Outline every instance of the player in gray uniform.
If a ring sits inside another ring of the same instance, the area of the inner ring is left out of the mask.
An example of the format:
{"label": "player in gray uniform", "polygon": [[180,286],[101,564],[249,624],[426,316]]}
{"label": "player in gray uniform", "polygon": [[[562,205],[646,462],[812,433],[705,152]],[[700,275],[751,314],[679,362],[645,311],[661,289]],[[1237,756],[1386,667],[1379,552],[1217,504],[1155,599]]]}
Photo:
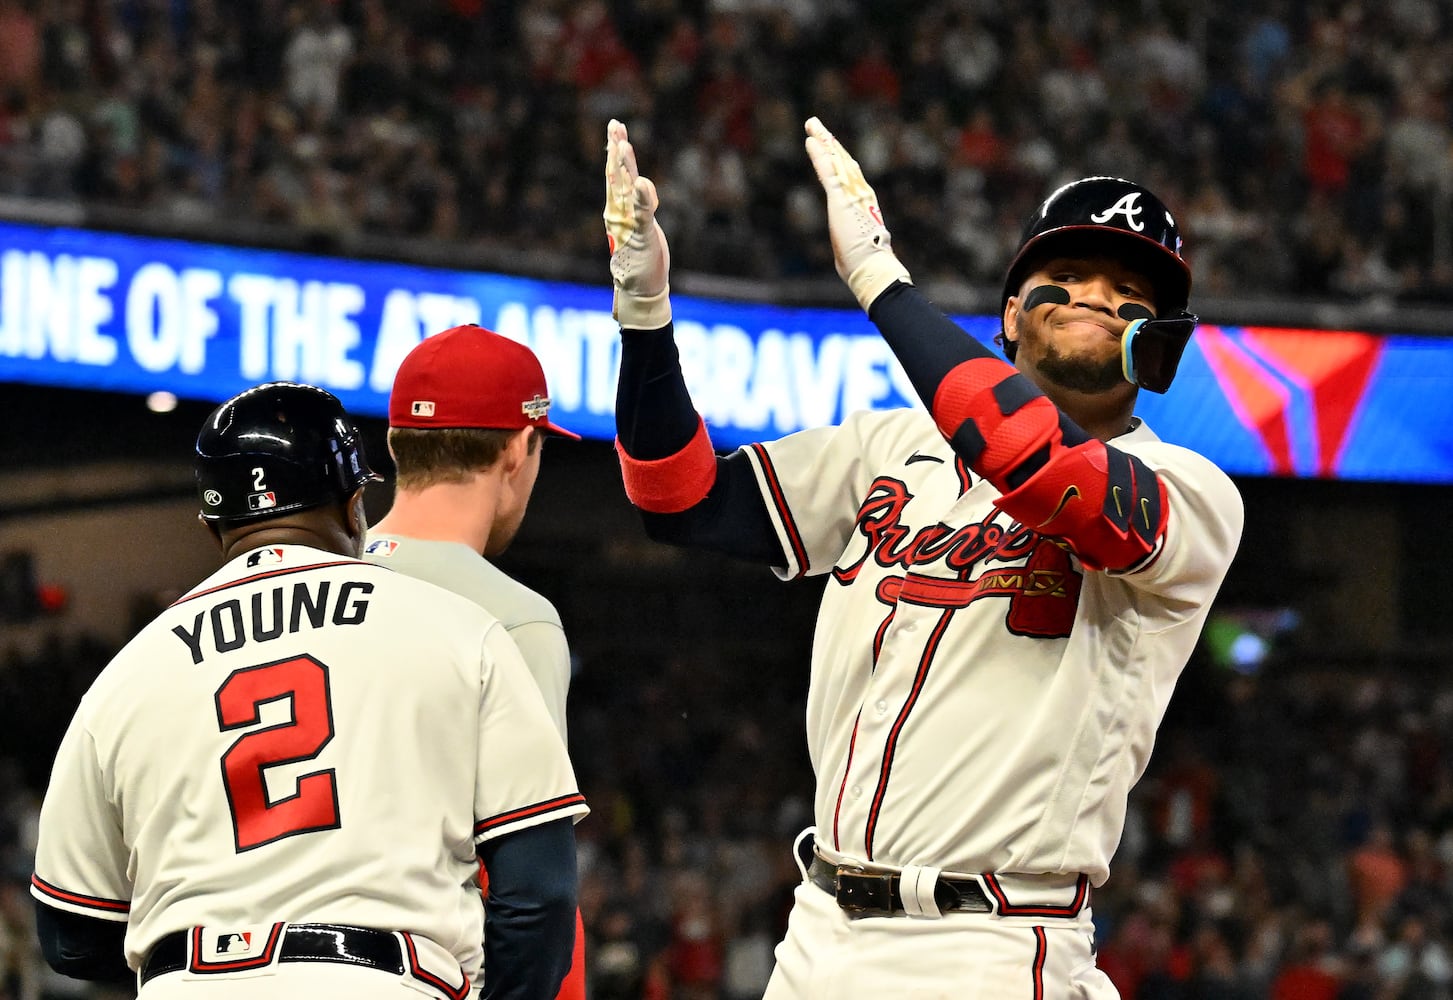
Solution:
{"label": "player in gray uniform", "polygon": [[812,429],[717,457],[685,386],[672,334],[666,242],[654,215],[658,199],[618,121],[608,127],[606,218],[622,348],[616,427],[624,484],[655,539],[727,552],[772,567],[782,579],[828,573],[814,641],[806,725],[816,783],[814,835],[766,999],[1113,998],[1115,988],[1095,966],[1089,892],[1106,881],[1132,786],[1144,771],[1161,717],[1239,542],[1242,504],[1229,478],[1204,457],[1162,441],[1132,413],[1139,389],[1166,391],[1195,320],[1185,311],[1191,281],[1174,218],[1149,190],[1119,178],[1087,178],[1053,192],[1030,222],[1006,278],[1001,319],[1010,365],[970,338],[917,291],[894,253],[876,199],[856,163],[815,118],[807,122],[807,150],[825,191],[836,266],[910,378],[924,407],[847,415],[841,426]]}
{"label": "player in gray uniform", "polygon": [[557,610],[550,601],[498,569],[489,559],[504,552],[520,528],[536,481],[545,435],[579,438],[548,420],[549,395],[541,364],[530,348],[479,326],[465,325],[428,337],[407,355],[395,376],[389,402],[389,448],[396,465],[395,495],[389,511],[369,532],[364,558],[443,586],[478,603],[501,621],[519,647],[563,737],[570,670],[569,650]]}
{"label": "player in gray uniform", "polygon": [[[32,887],[42,948],[50,965],[69,976],[137,984],[142,1000],[215,995],[244,1000],[350,997],[552,997],[570,962],[576,884],[573,823],[587,812],[563,745],[514,645],[499,622],[467,599],[363,561],[363,487],[373,479],[351,421],[335,397],[312,386],[271,382],[218,406],[198,434],[196,466],[201,514],[226,563],[147,626],[107,665],[80,704],[57,755],[42,811]],[[483,861],[495,875],[490,899],[482,906],[476,872]]]}
{"label": "player in gray uniform", "polygon": [[[489,560],[507,549],[522,523],[535,483],[546,435],[579,438],[548,420],[550,402],[542,365],[529,347],[476,325],[448,329],[425,339],[406,356],[396,373],[390,396],[388,444],[396,465],[395,496],[389,511],[370,531],[363,558],[446,588],[480,605],[499,620],[518,646],[563,739],[566,735],[566,704],[571,672],[570,655],[558,612],[550,601],[503,572]],[[576,955],[560,994],[561,1000],[584,1000],[584,930],[577,919]]]}

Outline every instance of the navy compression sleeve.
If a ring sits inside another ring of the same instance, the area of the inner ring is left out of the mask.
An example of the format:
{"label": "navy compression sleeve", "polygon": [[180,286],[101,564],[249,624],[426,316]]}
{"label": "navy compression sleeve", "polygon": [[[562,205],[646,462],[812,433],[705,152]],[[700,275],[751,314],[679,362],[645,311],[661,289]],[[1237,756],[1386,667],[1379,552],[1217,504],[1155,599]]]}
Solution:
{"label": "navy compression sleeve", "polygon": [[621,364],[616,406],[618,448],[630,498],[641,509],[647,534],[656,541],[708,549],[765,565],[785,565],[785,558],[747,456],[739,451],[723,458],[714,455],[685,383],[674,338],[674,326],[654,331],[623,330]]}
{"label": "navy compression sleeve", "polygon": [[65,976],[84,980],[135,984],[135,974],[127,965],[124,956],[124,941],[127,928],[127,922],[105,920],[65,911],[34,899],[36,927],[43,956],[52,969]]}
{"label": "navy compression sleeve", "polygon": [[485,906],[486,921],[484,979],[480,1000],[522,1000],[526,998],[554,996],[571,965],[577,903],[577,874],[573,819],[563,818],[499,837],[479,845],[478,853],[490,878]]}

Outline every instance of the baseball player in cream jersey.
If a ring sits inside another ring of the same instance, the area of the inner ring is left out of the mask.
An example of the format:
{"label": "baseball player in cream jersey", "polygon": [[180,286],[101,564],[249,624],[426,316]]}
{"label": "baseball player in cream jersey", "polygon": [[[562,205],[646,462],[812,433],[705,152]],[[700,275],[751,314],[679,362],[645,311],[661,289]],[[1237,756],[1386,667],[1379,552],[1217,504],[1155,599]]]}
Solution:
{"label": "baseball player in cream jersey", "polygon": [[[80,705],[57,756],[43,808],[32,888],[43,949],[52,965],[71,976],[136,983],[144,1000],[206,995],[237,997],[551,997],[569,962],[575,905],[574,824],[586,811],[560,738],[512,642],[499,622],[467,599],[359,559],[365,531],[361,488],[373,478],[346,414],[333,396],[312,387],[276,382],[241,394],[216,409],[198,436],[196,465],[203,517],[223,549],[225,564],[153,621],[108,664]],[[497,876],[488,902],[481,906],[476,859],[485,859]]]}
{"label": "baseball player in cream jersey", "polygon": [[825,191],[836,266],[901,363],[925,407],[848,415],[840,426],[805,431],[718,458],[690,401],[672,337],[667,254],[653,183],[639,175],[624,125],[612,121],[608,132],[606,224],[623,346],[617,413],[622,475],[652,537],[719,550],[771,566],[782,579],[828,574],[812,655],[806,731],[817,782],[813,840],[766,998],[1113,998],[1115,988],[1095,966],[1089,892],[1108,878],[1132,786],[1144,771],[1159,722],[1240,539],[1243,506],[1231,481],[1207,459],[1161,440],[1132,413],[1139,388],[1166,391],[1195,321],[1185,310],[1191,282],[1173,217],[1149,190],[1117,178],[1086,178],[1053,193],[1030,222],[1005,282],[1002,318],[1008,365],[966,335],[913,288],[858,165],[815,118],[807,123],[807,150]]}

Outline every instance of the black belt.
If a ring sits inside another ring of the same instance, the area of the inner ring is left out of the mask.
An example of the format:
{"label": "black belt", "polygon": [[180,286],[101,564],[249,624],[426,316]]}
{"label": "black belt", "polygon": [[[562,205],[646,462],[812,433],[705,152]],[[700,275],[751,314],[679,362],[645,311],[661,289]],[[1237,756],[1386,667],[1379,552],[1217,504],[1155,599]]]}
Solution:
{"label": "black belt", "polygon": [[[371,968],[402,975],[405,970],[403,955],[397,938],[392,933],[379,930],[341,925],[300,923],[287,925],[277,945],[277,962],[328,962]],[[141,967],[139,982],[143,985],[156,976],[179,971],[188,967],[188,935],[195,932],[178,931],[164,936],[151,950]],[[224,972],[270,964],[271,956],[262,954],[256,961],[235,963],[217,961],[195,969],[200,972]]]}
{"label": "black belt", "polygon": [[[865,871],[852,866],[837,866],[818,856],[814,856],[808,868],[808,880],[834,897],[842,910],[859,915],[901,915],[906,913],[900,890],[900,877],[897,873]],[[980,883],[976,879],[939,875],[933,889],[933,899],[941,912],[992,913],[992,907]]]}

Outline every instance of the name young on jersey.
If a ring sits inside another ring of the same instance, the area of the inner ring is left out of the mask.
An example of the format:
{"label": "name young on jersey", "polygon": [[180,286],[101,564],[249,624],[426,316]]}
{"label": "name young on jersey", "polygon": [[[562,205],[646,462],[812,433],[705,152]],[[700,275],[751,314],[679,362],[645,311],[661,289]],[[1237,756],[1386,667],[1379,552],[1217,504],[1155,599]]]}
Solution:
{"label": "name young on jersey", "polygon": [[230,653],[250,643],[264,642],[305,629],[318,629],[327,626],[350,626],[363,624],[369,607],[367,596],[375,587],[370,582],[348,581],[333,590],[331,580],[294,582],[290,587],[281,585],[243,597],[228,598],[196,613],[191,626],[177,625],[170,630],[188,649],[194,664],[200,664],[207,652]]}

